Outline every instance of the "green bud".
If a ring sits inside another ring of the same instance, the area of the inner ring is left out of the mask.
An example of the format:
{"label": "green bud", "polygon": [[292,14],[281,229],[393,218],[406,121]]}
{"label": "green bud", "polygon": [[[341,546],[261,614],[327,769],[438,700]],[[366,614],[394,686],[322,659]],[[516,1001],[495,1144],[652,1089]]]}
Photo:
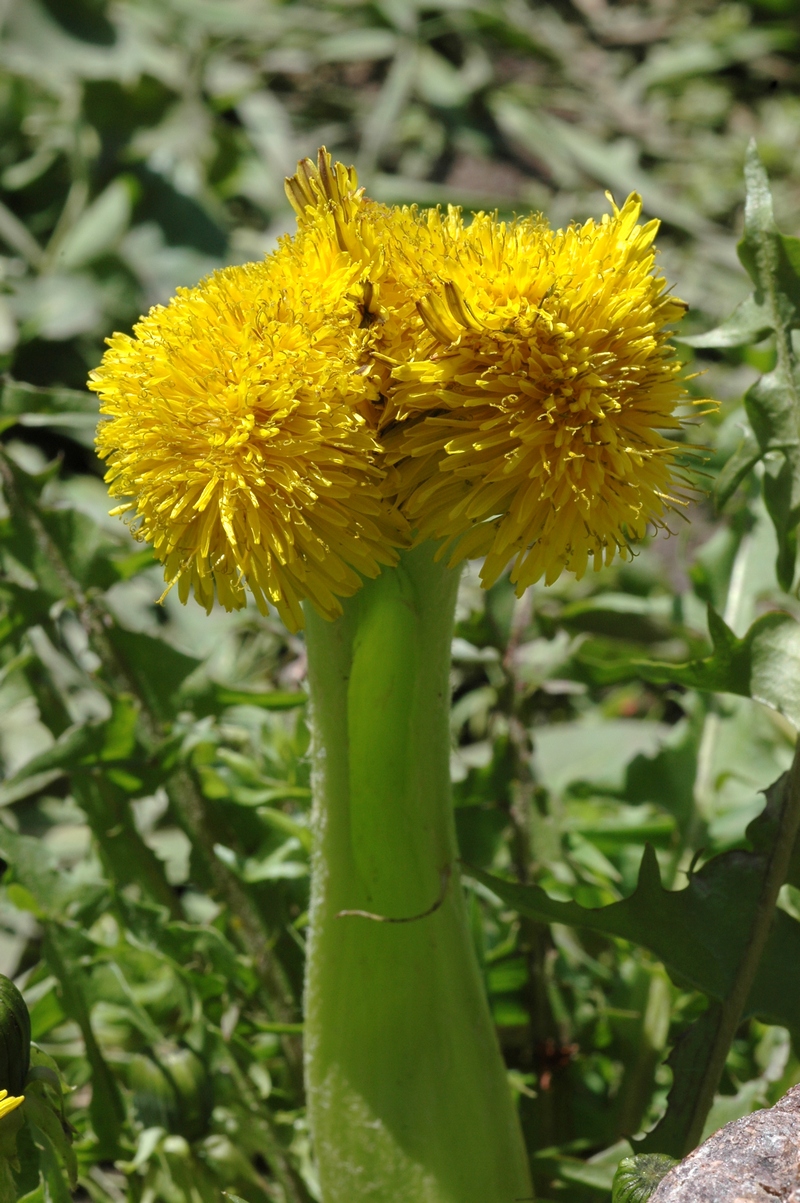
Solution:
{"label": "green bud", "polygon": [[664,1154],[642,1154],[636,1156],[625,1158],[619,1163],[613,1182],[612,1193],[612,1203],[646,1203],[664,1177],[677,1162],[672,1158]]}
{"label": "green bud", "polygon": [[16,1096],[23,1094],[30,1063],[31,1024],[28,1009],[20,992],[9,978],[0,974],[0,1090],[7,1090],[9,1095]]}

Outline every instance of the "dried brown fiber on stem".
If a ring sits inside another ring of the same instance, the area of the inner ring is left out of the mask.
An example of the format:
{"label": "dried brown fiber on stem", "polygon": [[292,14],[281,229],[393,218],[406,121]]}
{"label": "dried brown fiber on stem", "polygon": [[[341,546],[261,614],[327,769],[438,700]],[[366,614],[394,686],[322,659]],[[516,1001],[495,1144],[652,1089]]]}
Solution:
{"label": "dried brown fiber on stem", "polygon": [[795,1086],[772,1108],[758,1111],[725,1125],[664,1177],[650,1199],[650,1203],[794,1203],[800,1203],[800,1086]]}

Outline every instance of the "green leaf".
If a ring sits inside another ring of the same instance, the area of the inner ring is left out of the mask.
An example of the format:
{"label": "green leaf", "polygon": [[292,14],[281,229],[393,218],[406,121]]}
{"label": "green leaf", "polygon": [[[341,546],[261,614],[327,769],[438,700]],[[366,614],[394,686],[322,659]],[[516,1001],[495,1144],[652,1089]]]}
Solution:
{"label": "green leaf", "polygon": [[51,988],[30,1007],[31,1027],[32,1040],[36,1041],[64,1021],[65,1015],[57,996],[54,988]]}
{"label": "green leaf", "polygon": [[4,456],[4,468],[7,474],[5,491],[11,519],[2,525],[2,544],[30,574],[48,603],[65,598],[72,600],[80,589],[106,589],[122,578],[116,563],[121,551],[128,551],[129,542],[123,531],[118,539],[108,534],[89,517],[76,509],[51,507],[42,504],[42,490],[58,471],[59,465],[57,461],[38,474],[27,472],[9,456]]}
{"label": "green leaf", "polygon": [[[719,1001],[725,999],[736,972],[760,891],[766,855],[763,843],[763,828],[755,827],[757,851],[732,851],[713,858],[691,877],[686,889],[675,891],[663,889],[655,850],[647,844],[641,863],[636,891],[623,900],[601,908],[586,908],[575,902],[551,899],[542,888],[511,883],[469,866],[467,871],[520,913],[542,923],[559,923],[633,941],[654,953],[679,984],[692,987]],[[761,965],[744,1012],[800,1032],[800,924],[783,911],[776,912]],[[768,790],[768,808],[771,815],[784,784],[783,777]]]}
{"label": "green leaf", "polygon": [[264,881],[291,880],[308,875],[309,867],[307,862],[289,859],[293,854],[308,845],[308,840],[302,841],[296,836],[292,836],[277,849],[263,858],[253,857],[247,858],[243,863],[233,850],[220,844],[214,846],[217,857],[226,864],[244,881],[250,884],[254,884]]}
{"label": "green leaf", "polygon": [[676,340],[698,349],[723,349],[741,346],[760,341],[772,330],[772,325],[763,305],[752,295],[742,302],[722,325],[702,334],[691,336],[675,335]]}
{"label": "green leaf", "polygon": [[25,1124],[17,1136],[17,1157],[19,1168],[15,1173],[15,1196],[17,1200],[27,1199],[31,1203],[45,1203],[42,1180],[40,1174],[41,1158],[40,1151],[33,1140],[30,1126]]}
{"label": "green leaf", "polygon": [[77,1162],[69,1134],[65,1129],[60,1115],[53,1110],[48,1101],[34,1090],[26,1091],[24,1107],[30,1120],[48,1139],[67,1172],[71,1188],[75,1188],[77,1184]]}
{"label": "green leaf", "polygon": [[662,641],[673,634],[673,606],[671,596],[640,597],[623,593],[602,593],[594,597],[572,603],[565,607],[560,616],[561,621],[568,629],[621,638],[644,643]]}
{"label": "green leaf", "polygon": [[80,413],[97,420],[98,406],[97,396],[86,390],[78,390],[61,387],[39,387],[4,375],[0,389],[0,415],[42,414],[56,416],[75,413]]}
{"label": "green leaf", "polygon": [[535,730],[535,762],[539,780],[549,789],[560,792],[569,785],[580,782],[591,782],[613,792],[622,789],[628,764],[637,756],[656,754],[670,731],[664,724],[645,720],[617,719],[600,721],[590,715],[586,720],[552,724]]}
{"label": "green leaf", "polygon": [[119,695],[113,700],[111,718],[104,724],[103,743],[98,757],[102,761],[124,760],[132,754],[135,746],[135,734],[138,717],[138,711],[132,699],[125,695]]}
{"label": "green leaf", "polygon": [[793,586],[797,548],[797,527],[800,520],[800,450],[793,449],[780,461],[768,460],[765,464],[765,470],[762,484],[765,503],[777,535],[778,549],[776,564],[776,575],[781,586],[787,593]]}
{"label": "green leaf", "polygon": [[679,1160],[685,1155],[687,1138],[694,1120],[694,1102],[707,1071],[707,1066],[712,1054],[714,1036],[718,1025],[720,1009],[719,1004],[713,1004],[679,1036],[666,1062],[673,1072],[673,1085],[669,1093],[667,1111],[657,1125],[640,1141],[634,1142],[637,1152],[645,1154],[666,1154]]}
{"label": "green leaf", "polygon": [[283,812],[268,806],[258,807],[257,813],[262,820],[279,832],[285,833],[296,839],[306,852],[310,853],[312,849],[313,837],[310,828],[294,820],[288,815]]}
{"label": "green leaf", "polygon": [[304,1023],[298,1023],[266,1022],[260,1021],[255,1021],[254,1024],[258,1031],[268,1033],[279,1034],[302,1035],[304,1031]]}
{"label": "green leaf", "polygon": [[118,1155],[120,1133],[125,1117],[125,1109],[118,1085],[103,1055],[92,1028],[89,1008],[85,994],[84,975],[77,975],[73,969],[73,958],[63,934],[51,922],[48,926],[44,944],[44,958],[59,981],[63,1006],[66,1013],[80,1028],[92,1074],[92,1097],[90,1107],[92,1123],[100,1146],[99,1155],[111,1159]]}
{"label": "green leaf", "polygon": [[37,908],[36,913],[42,918],[55,914],[63,913],[74,894],[74,887],[70,879],[54,870],[48,853],[43,850],[41,842],[33,837],[18,835],[0,826],[0,855],[9,867],[6,878],[23,889]]}
{"label": "green leaf", "polygon": [[235,706],[249,706],[269,710],[287,710],[304,706],[308,700],[307,694],[299,691],[272,691],[238,690],[213,682],[209,682],[199,690],[185,690],[186,705],[199,717],[222,714],[226,709]]}
{"label": "green leaf", "polygon": [[47,1195],[50,1203],[72,1203],[72,1199],[70,1187],[63,1170],[62,1164],[54,1147],[47,1136],[39,1128],[38,1133],[42,1148],[41,1155],[41,1164],[47,1186]]}
{"label": "green leaf", "polygon": [[[45,618],[53,601],[61,600],[69,591],[64,575],[49,553],[47,533],[40,524],[35,522],[41,491],[57,470],[57,463],[36,475],[26,472],[7,455],[3,461],[9,477],[5,484],[4,492],[11,519],[1,525],[2,545],[31,575],[36,587],[23,591],[29,595],[28,600],[37,602],[37,613]],[[22,590],[19,595],[22,601]]]}
{"label": "green leaf", "polygon": [[5,781],[6,788],[12,787],[16,782],[54,770],[64,771],[74,768],[99,751],[103,743],[103,724],[87,724],[71,726],[49,747],[26,762],[13,777]]}
{"label": "green leaf", "polygon": [[63,776],[63,770],[59,768],[53,768],[45,771],[20,774],[0,785],[0,807],[4,807],[40,792],[53,782]]}
{"label": "green leaf", "polygon": [[105,189],[83,212],[64,238],[59,248],[58,268],[72,270],[79,268],[113,250],[129,225],[132,205],[137,190],[135,181],[131,176],[119,175]]}
{"label": "green leaf", "polygon": [[127,759],[135,749],[135,730],[138,714],[131,698],[120,694],[113,702],[111,717],[104,722],[78,725],[68,728],[51,746],[29,760],[11,777],[0,785],[0,807],[37,792],[65,773],[95,764]]}
{"label": "green leaf", "polygon": [[39,1186],[19,1197],[18,1203],[49,1203],[49,1197],[45,1190],[45,1184],[42,1179]]}
{"label": "green leaf", "polygon": [[639,810],[643,803],[655,803],[675,817],[682,830],[686,830],[694,817],[694,789],[697,771],[697,730],[691,723],[682,728],[676,729],[668,742],[654,756],[638,755],[627,765],[623,796]]}
{"label": "green leaf", "polygon": [[623,680],[635,675],[652,683],[681,685],[706,692],[727,692],[754,699],[780,712],[800,731],[800,626],[793,616],[783,611],[773,611],[756,620],[742,639],[735,636],[715,610],[708,607],[708,620],[713,646],[713,655],[700,660],[675,664],[654,661],[634,660],[599,670],[606,681]]}
{"label": "green leaf", "polygon": [[778,537],[777,577],[784,590],[791,589],[795,572],[797,527],[800,522],[800,370],[791,333],[800,326],[800,239],[781,234],[775,223],[768,177],[752,141],[745,163],[746,196],[744,236],[738,247],[739,256],[755,286],[754,293],[736,309],[730,320],[716,330],[684,340],[697,348],[709,347],[724,348],[756,342],[773,332],[777,351],[774,369],[760,378],[746,393],[745,404],[757,447],[750,440],[734,456],[718,485],[718,503],[723,504],[759,460],[774,452],[778,462],[768,464],[764,480],[764,497]]}
{"label": "green leaf", "polygon": [[180,707],[180,689],[184,682],[200,665],[202,661],[179,651],[167,643],[143,633],[130,631],[114,626],[107,633],[108,639],[124,666],[126,672],[135,683],[145,703],[161,721],[169,721]]}
{"label": "green leaf", "polygon": [[722,509],[761,458],[762,454],[760,445],[752,432],[748,432],[740,446],[728,460],[717,478],[714,490],[715,501],[718,509]]}
{"label": "green leaf", "polygon": [[84,589],[108,589],[121,578],[114,561],[126,544],[120,539],[114,538],[105,532],[88,516],[75,509],[58,509],[41,506],[38,510],[38,517],[71,576]]}
{"label": "green leaf", "polygon": [[[636,891],[626,899],[602,908],[585,908],[574,902],[553,900],[538,886],[521,886],[468,867],[469,872],[522,914],[545,923],[557,922],[627,939],[650,949],[685,982],[716,997],[722,997],[735,968],[736,958],[727,948],[727,940],[736,930],[735,926],[725,935],[715,926],[711,931],[697,918],[708,918],[698,893],[708,878],[709,865],[694,876],[686,890],[673,892],[663,889],[655,850],[648,843],[642,859]],[[746,887],[740,895],[740,902],[746,912],[757,891],[757,870],[756,866],[738,885]],[[717,891],[709,896],[724,925],[732,918],[724,912],[726,904]],[[718,864],[720,857],[708,865]]]}
{"label": "green leaf", "polygon": [[114,556],[113,561],[114,567],[120,580],[127,581],[148,568],[156,562],[153,550],[149,546],[124,556]]}
{"label": "green leaf", "polygon": [[[77,801],[86,814],[110,875],[118,887],[135,883],[170,912],[178,913],[178,903],[165,875],[164,866],[137,830],[127,796],[114,777],[119,778],[121,774],[108,771],[104,773],[80,773],[73,776],[72,787]],[[121,776],[125,785],[134,779],[124,772]]]}

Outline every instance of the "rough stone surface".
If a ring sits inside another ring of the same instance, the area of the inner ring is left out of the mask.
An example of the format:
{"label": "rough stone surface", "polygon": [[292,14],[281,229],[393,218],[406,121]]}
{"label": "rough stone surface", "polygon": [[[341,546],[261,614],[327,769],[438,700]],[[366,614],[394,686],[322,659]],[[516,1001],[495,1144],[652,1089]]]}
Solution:
{"label": "rough stone surface", "polygon": [[794,1087],[772,1108],[758,1111],[726,1125],[669,1172],[662,1180],[648,1203],[800,1203],[800,1085]]}

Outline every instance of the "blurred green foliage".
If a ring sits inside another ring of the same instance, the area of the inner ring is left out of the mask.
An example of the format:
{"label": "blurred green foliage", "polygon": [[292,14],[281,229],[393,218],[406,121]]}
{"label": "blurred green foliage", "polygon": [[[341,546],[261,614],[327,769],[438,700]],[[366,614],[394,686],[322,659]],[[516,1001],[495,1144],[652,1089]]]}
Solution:
{"label": "blurred green foliage", "polygon": [[[780,227],[793,233],[800,210],[800,85],[796,0],[745,3],[481,0],[276,3],[260,0],[10,0],[0,35],[0,350],[7,375],[0,397],[3,509],[0,515],[0,853],[8,866],[0,894],[0,970],[16,977],[30,1006],[35,1040],[67,1080],[81,1194],[104,1203],[185,1203],[230,1197],[298,1203],[318,1196],[301,1095],[302,981],[310,835],[303,645],[274,619],[182,609],[171,595],[159,607],[160,573],[109,509],[92,445],[97,406],[83,385],[107,335],[221,263],[259,258],[292,223],[281,178],[322,143],[350,162],[377,199],[544,212],[555,225],[605,210],[604,192],[641,191],[648,215],[662,217],[662,266],[692,307],[687,329],[700,332],[726,316],[750,289],[733,248],[742,221],[744,148],[752,135],[770,172]],[[674,536],[645,545],[634,562],[515,598],[504,580],[485,595],[472,568],[464,576],[453,655],[452,770],[461,855],[473,867],[542,888],[557,902],[599,907],[632,894],[648,841],[667,889],[684,886],[695,862],[742,846],[765,787],[790,765],[795,731],[783,715],[746,697],[700,693],[703,681],[631,668],[631,661],[690,661],[710,654],[706,607],[711,602],[738,638],[768,609],[800,610],[774,575],[779,546],[754,474],[724,478],[725,517],[702,500]],[[542,1196],[578,1203],[608,1199],[616,1163],[663,1111],[671,1077],[665,1055],[707,1005],[697,981],[675,984],[654,952],[622,938],[521,915],[473,876],[467,883],[475,942]],[[709,448],[710,477],[753,438],[741,397],[776,366],[776,336],[681,349],[704,373],[691,387],[723,404],[690,433]],[[777,1097],[800,1078],[794,1031],[749,1018],[736,1034],[709,1129]],[[18,1191],[62,1203],[68,1188],[57,1158],[20,1173]],[[782,584],[797,499],[766,493],[772,514],[783,514]],[[800,885],[781,891],[785,915],[800,920]],[[781,475],[767,448],[765,474]]]}

